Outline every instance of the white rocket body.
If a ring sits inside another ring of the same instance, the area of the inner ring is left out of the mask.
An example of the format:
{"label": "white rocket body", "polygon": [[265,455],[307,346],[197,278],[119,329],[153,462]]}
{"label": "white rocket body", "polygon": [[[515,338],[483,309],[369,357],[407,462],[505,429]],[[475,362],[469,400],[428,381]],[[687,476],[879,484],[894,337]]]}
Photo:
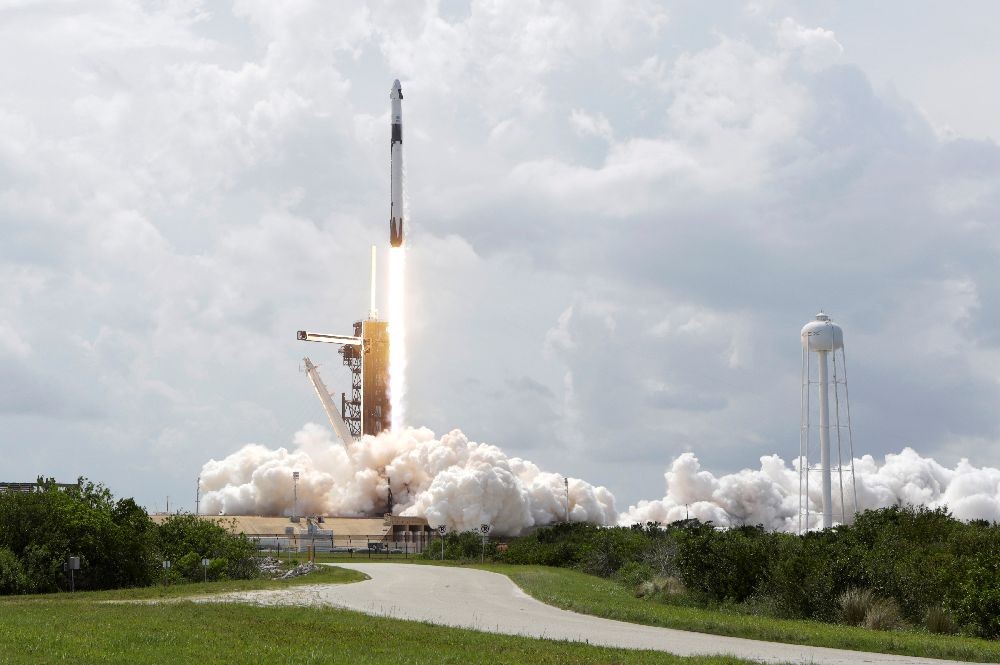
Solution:
{"label": "white rocket body", "polygon": [[393,84],[390,95],[391,105],[391,137],[390,148],[391,182],[390,235],[390,246],[399,247],[403,242],[403,230],[404,216],[403,201],[402,120],[401,103],[403,96],[398,78]]}

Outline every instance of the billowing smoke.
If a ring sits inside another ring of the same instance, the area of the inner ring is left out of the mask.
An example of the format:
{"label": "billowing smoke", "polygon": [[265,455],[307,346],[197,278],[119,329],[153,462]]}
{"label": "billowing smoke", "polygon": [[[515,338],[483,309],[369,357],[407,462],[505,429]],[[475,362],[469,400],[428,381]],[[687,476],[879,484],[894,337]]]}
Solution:
{"label": "billowing smoke", "polygon": [[[666,523],[690,517],[724,526],[761,524],[770,529],[794,531],[798,528],[799,473],[796,466],[790,468],[778,455],[762,456],[760,470],[747,469],[718,477],[701,469],[695,454],[685,453],[675,459],[666,474],[666,496],[659,500],[639,502],[620,515],[619,524],[643,523],[650,521]],[[855,460],[859,510],[906,504],[947,507],[955,517],[965,520],[975,519],[1000,520],[1000,469],[973,466],[963,459],[954,469],[949,469],[909,448],[905,448],[898,454],[888,454],[880,466],[870,454]],[[810,502],[813,513],[821,511],[822,501],[818,473],[810,479]],[[834,475],[834,516],[840,516],[839,483]],[[845,475],[844,499],[850,515],[852,504],[848,479]]]}
{"label": "billowing smoke", "polygon": [[[473,442],[457,429],[439,438],[426,428],[408,428],[365,437],[346,448],[321,426],[308,424],[294,436],[294,449],[271,449],[253,443],[221,460],[211,460],[202,467],[201,478],[206,513],[288,515],[293,507],[292,471],[299,471],[297,513],[306,514],[353,516],[377,513],[386,507],[390,487],[396,514],[425,516],[432,525],[447,524],[451,530],[470,530],[489,522],[500,535],[517,535],[529,527],[562,521],[566,513],[566,491],[562,475],[542,471],[532,462],[508,456],[497,446]],[[613,495],[608,490],[571,477],[569,481],[569,515],[571,520],[613,525],[617,518]]]}

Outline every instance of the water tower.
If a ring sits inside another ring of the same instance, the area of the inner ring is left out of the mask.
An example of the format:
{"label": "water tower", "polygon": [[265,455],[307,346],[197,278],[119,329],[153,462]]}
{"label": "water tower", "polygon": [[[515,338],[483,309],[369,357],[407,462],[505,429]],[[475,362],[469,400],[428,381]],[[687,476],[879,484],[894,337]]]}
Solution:
{"label": "water tower", "polygon": [[[857,497],[855,485],[853,443],[847,382],[846,361],[842,328],[831,321],[827,314],[821,312],[801,330],[802,352],[801,415],[799,472],[799,534],[816,527],[829,528],[834,524],[834,474],[838,482],[839,516],[841,523],[846,523],[857,512]],[[815,489],[817,479],[821,488],[822,520],[816,524],[817,511],[813,509],[810,491]],[[845,499],[845,474],[849,486],[846,494],[853,508],[848,512]],[[845,466],[843,458],[845,452],[850,462]],[[834,408],[831,415],[831,396]],[[832,463],[835,452],[836,464]]]}

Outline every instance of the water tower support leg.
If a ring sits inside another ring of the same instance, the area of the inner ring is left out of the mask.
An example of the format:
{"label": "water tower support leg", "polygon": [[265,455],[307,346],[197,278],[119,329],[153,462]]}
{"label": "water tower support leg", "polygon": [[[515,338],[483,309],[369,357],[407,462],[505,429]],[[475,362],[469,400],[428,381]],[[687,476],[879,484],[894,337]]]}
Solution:
{"label": "water tower support leg", "polygon": [[828,375],[828,351],[818,351],[818,358],[819,431],[823,498],[823,528],[831,528],[833,519],[832,500],[832,476],[831,472],[829,398],[828,391],[829,384]]}

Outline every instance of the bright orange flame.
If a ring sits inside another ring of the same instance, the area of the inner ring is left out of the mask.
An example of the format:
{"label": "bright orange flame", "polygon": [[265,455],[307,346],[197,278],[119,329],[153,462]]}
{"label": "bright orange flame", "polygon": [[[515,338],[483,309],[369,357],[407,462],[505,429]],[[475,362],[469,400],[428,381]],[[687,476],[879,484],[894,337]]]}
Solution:
{"label": "bright orange flame", "polygon": [[389,369],[390,375],[389,383],[391,410],[391,428],[396,431],[404,426],[404,400],[406,388],[405,375],[406,367],[405,286],[405,251],[403,247],[391,247],[389,253],[389,261],[388,316],[390,343]]}

